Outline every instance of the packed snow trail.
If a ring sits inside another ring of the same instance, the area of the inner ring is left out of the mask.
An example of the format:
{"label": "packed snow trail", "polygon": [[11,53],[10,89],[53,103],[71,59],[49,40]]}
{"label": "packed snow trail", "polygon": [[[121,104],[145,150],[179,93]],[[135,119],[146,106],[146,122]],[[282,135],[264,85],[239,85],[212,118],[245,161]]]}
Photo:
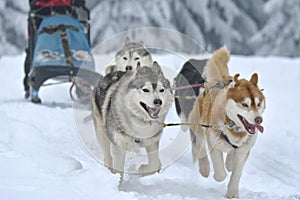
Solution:
{"label": "packed snow trail", "polygon": [[[35,200],[46,199],[71,200],[112,199],[128,200],[135,199],[159,199],[163,200],[196,199],[225,199],[226,188],[229,178],[229,174],[224,182],[218,183],[213,180],[212,175],[207,179],[201,177],[196,166],[192,162],[189,148],[182,157],[165,169],[162,173],[140,178],[129,174],[118,189],[119,176],[111,174],[105,167],[86,151],[77,132],[72,105],[68,92],[69,84],[42,88],[40,95],[43,101],[42,105],[33,104],[28,100],[23,100],[22,75],[24,55],[12,57],[1,57],[0,64],[1,91],[0,96],[0,200]],[[229,64],[230,73],[240,72],[242,77],[249,78],[253,72],[257,72],[259,76],[259,86],[264,89],[264,93],[267,99],[267,108],[264,117],[265,132],[260,134],[247,162],[240,182],[240,199],[269,199],[300,200],[300,161],[298,153],[300,149],[300,138],[298,132],[300,128],[298,116],[300,112],[299,100],[300,94],[300,59],[245,57],[233,56]],[[178,118],[174,115],[168,119],[178,123]],[[166,134],[174,129],[165,129]],[[180,66],[173,66],[178,71]]]}

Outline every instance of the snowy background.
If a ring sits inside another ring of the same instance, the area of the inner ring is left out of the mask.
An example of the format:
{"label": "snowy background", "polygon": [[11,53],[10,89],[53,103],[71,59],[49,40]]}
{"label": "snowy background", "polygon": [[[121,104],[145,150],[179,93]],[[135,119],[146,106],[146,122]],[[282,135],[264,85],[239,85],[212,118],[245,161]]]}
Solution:
{"label": "snowy background", "polygon": [[[70,199],[74,200],[111,199],[128,200],[135,199],[187,200],[202,199],[225,199],[226,187],[229,179],[229,175],[223,183],[214,182],[212,175],[207,179],[201,177],[196,166],[192,161],[190,149],[186,151],[182,157],[174,162],[161,173],[146,177],[140,178],[133,176],[127,176],[125,181],[118,189],[119,176],[111,174],[85,147],[86,143],[81,143],[82,133],[78,133],[71,100],[68,94],[68,85],[55,86],[42,89],[40,95],[43,100],[43,105],[33,104],[23,98],[21,79],[23,75],[21,66],[25,55],[2,57],[0,61],[0,77],[2,81],[0,97],[0,200],[50,200],[54,199],[61,200]],[[229,66],[230,73],[240,72],[242,77],[249,78],[253,72],[259,72],[259,86],[264,89],[264,93],[267,99],[267,108],[264,115],[264,122],[265,132],[260,134],[247,162],[240,183],[240,199],[300,200],[300,161],[298,153],[300,149],[300,139],[298,131],[300,127],[298,115],[300,111],[299,103],[300,65],[300,59],[291,59],[275,57],[268,58],[232,56]],[[179,122],[173,107],[168,118],[169,122]],[[165,129],[164,135],[178,133],[178,126],[174,129]],[[177,65],[170,61],[169,67],[173,67],[173,71],[179,70],[181,63]],[[91,130],[92,122],[86,124]],[[160,57],[163,61],[169,59]]]}
{"label": "snowy background", "polygon": [[[300,55],[300,0],[253,0],[249,1],[237,0],[227,0],[223,1],[217,0],[150,0],[87,0],[87,5],[91,10],[91,35],[93,46],[114,34],[133,28],[142,27],[161,27],[173,29],[185,34],[195,39],[207,50],[211,52],[226,43],[234,54],[238,54],[249,55],[253,54],[260,55],[276,55],[296,57]],[[26,31],[28,4],[28,0],[0,0],[0,23],[1,27],[0,34],[0,56],[3,55],[20,53],[26,46],[26,40],[27,36]]]}
{"label": "snowy background", "polygon": [[[300,200],[300,140],[299,133],[300,125],[298,115],[300,111],[299,102],[300,86],[300,11],[300,0],[255,0],[251,1],[231,0],[222,1],[214,0],[166,0],[140,1],[126,0],[122,1],[112,0],[88,0],[88,5],[92,11],[92,40],[93,46],[114,34],[131,28],[149,26],[158,26],[177,30],[190,36],[210,52],[226,43],[233,55],[229,64],[230,74],[240,72],[242,77],[249,78],[256,71],[259,75],[259,86],[264,89],[264,93],[267,99],[267,108],[264,115],[264,133],[260,134],[247,162],[240,183],[240,199]],[[0,89],[0,200],[50,200],[55,199],[62,200],[71,199],[76,200],[115,199],[164,200],[225,199],[226,187],[229,180],[229,175],[223,183],[214,182],[212,175],[206,179],[200,176],[197,166],[192,161],[190,149],[186,150],[181,157],[158,174],[141,178],[131,175],[127,175],[123,184],[118,188],[119,176],[111,174],[98,160],[96,154],[100,147],[89,137],[92,132],[87,132],[88,137],[81,131],[82,126],[93,131],[92,123],[80,124],[68,92],[69,84],[48,87],[41,90],[40,95],[43,101],[43,105],[35,105],[23,99],[23,88],[22,84],[24,55],[23,50],[26,46],[26,35],[28,0],[0,0],[0,78],[2,82]],[[170,81],[184,63],[167,56],[154,56],[159,63],[163,63]],[[165,129],[162,142],[172,139],[173,135],[179,132],[179,127]],[[179,122],[173,106],[167,118],[168,122]],[[111,62],[111,55],[104,55],[108,59],[104,62]],[[96,60],[103,55],[95,55]],[[237,54],[252,55],[246,57]],[[201,55],[194,55],[195,59]]]}

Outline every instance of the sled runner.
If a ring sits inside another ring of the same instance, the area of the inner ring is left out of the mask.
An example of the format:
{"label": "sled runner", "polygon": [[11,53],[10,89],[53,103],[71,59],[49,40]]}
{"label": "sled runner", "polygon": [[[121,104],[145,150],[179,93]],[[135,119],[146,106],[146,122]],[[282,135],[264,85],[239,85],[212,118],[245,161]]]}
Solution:
{"label": "sled runner", "polygon": [[29,73],[27,79],[25,75],[24,83],[26,92],[26,97],[29,98],[29,86],[31,93],[31,101],[35,103],[40,103],[39,93],[40,87],[45,85],[45,81],[55,78],[61,81],[57,83],[66,82],[73,82],[69,92],[72,94],[72,89],[75,88],[77,96],[80,100],[85,99],[87,95],[91,95],[92,86],[96,84],[101,75],[95,72],[95,66],[93,56],[91,52],[89,39],[90,35],[89,26],[89,11],[85,6],[83,0],[44,0],[40,1],[36,0],[30,1],[32,10],[29,13],[28,23],[29,41],[29,46],[27,50],[27,57],[25,63],[25,73],[26,75],[26,66]]}

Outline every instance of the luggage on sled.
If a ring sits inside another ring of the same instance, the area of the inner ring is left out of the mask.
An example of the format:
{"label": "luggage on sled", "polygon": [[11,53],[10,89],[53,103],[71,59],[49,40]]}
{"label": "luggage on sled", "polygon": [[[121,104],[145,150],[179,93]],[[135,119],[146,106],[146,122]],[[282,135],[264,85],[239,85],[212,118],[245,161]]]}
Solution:
{"label": "luggage on sled", "polygon": [[[64,82],[71,82],[71,88],[75,88],[77,97],[80,100],[86,99],[91,93],[93,85],[95,85],[101,75],[95,72],[95,65],[92,53],[90,47],[90,40],[89,11],[85,6],[83,0],[36,0],[31,2],[31,7],[39,8],[30,11],[28,20],[29,44],[27,51],[27,58],[25,63],[29,69],[29,73],[27,82],[30,89],[31,101],[35,103],[40,103],[39,91],[42,86],[52,84],[45,84],[46,80],[53,79],[57,80],[54,84]],[[73,97],[71,89],[70,90],[71,97]]]}

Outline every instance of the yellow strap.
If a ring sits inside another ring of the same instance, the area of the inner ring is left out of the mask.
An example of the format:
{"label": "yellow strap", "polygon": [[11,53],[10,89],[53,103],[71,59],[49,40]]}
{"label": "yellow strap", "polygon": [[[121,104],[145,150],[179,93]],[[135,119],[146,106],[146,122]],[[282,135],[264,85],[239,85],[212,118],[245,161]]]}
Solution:
{"label": "yellow strap", "polygon": [[[188,96],[184,96],[184,97],[186,100],[190,100],[194,98],[194,96],[192,96],[186,95]],[[174,97],[174,98],[179,99],[181,97],[177,95],[175,96]]]}

